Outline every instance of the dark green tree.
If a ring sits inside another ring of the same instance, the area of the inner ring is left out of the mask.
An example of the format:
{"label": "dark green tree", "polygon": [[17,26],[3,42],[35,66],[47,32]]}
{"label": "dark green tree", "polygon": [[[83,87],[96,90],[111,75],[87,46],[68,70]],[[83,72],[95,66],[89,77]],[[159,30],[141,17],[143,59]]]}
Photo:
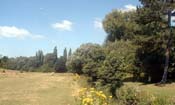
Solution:
{"label": "dark green tree", "polygon": [[[138,6],[135,22],[140,25],[138,26],[142,29],[137,33],[141,36],[140,37],[136,42],[140,45],[142,46],[142,47],[138,49],[138,54],[137,56],[140,61],[140,66],[141,64],[142,69],[144,69],[149,81],[156,82],[161,80],[163,73],[164,64],[165,58],[166,46],[169,39],[170,34],[168,24],[168,22],[165,16],[168,12],[168,10],[172,8],[175,5],[165,0],[140,0],[143,6],[139,7]],[[175,57],[171,56],[170,59],[174,58]],[[170,65],[173,62],[169,62]],[[171,66],[170,69],[173,69]]]}
{"label": "dark green tree", "polygon": [[65,60],[66,62],[68,57],[67,54],[67,49],[65,47],[63,54],[63,56]]}
{"label": "dark green tree", "polygon": [[36,62],[38,63],[38,67],[42,65],[43,65],[44,59],[44,55],[42,50],[40,50],[36,52]]}
{"label": "dark green tree", "polygon": [[61,58],[60,56],[56,62],[55,67],[55,71],[58,72],[66,72],[67,71],[66,67],[66,63],[64,57],[62,55]]}
{"label": "dark green tree", "polygon": [[69,50],[68,57],[71,57],[72,53],[72,49],[70,48]]}
{"label": "dark green tree", "polygon": [[0,67],[3,68],[7,68],[7,64],[9,60],[10,59],[6,56],[2,56],[4,57],[0,57]]}
{"label": "dark green tree", "polygon": [[113,11],[107,15],[106,16],[104,20],[103,21],[103,25],[104,29],[107,34],[106,41],[114,42],[115,40],[119,40],[123,39],[124,40],[133,39],[134,36],[139,29],[138,25],[136,24],[134,20],[135,12],[136,11],[130,12],[123,12],[116,10]]}
{"label": "dark green tree", "polygon": [[55,46],[53,52],[53,53],[55,56],[55,58],[58,58],[57,54],[58,54],[57,50],[57,46]]}

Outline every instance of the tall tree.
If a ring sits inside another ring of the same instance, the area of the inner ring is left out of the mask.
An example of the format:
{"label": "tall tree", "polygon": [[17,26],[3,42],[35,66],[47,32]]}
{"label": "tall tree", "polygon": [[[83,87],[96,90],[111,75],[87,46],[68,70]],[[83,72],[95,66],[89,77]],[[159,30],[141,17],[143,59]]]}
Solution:
{"label": "tall tree", "polygon": [[38,66],[41,66],[43,64],[44,60],[44,55],[42,50],[40,50],[36,52],[36,59],[38,63]]}
{"label": "tall tree", "polygon": [[[138,7],[137,12],[136,19],[135,19],[137,23],[140,27],[141,29],[139,33],[142,37],[139,42],[141,43],[138,43],[142,46],[138,51],[138,55],[140,62],[141,60],[142,67],[144,67],[145,71],[149,78],[148,79],[148,80],[153,81],[160,81],[161,78],[163,73],[164,60],[165,60],[165,51],[167,51],[165,46],[166,46],[169,39],[169,35],[170,35],[167,19],[166,20],[165,16],[170,8],[171,9],[174,5],[170,0],[139,0],[142,4],[143,5],[142,7]],[[165,74],[167,75],[167,73],[164,73]]]}
{"label": "tall tree", "polygon": [[118,40],[125,39],[123,40],[133,39],[133,38],[135,34],[139,28],[137,24],[135,23],[134,18],[135,13],[134,11],[130,12],[123,12],[116,10],[113,11],[107,15],[106,16],[103,22],[103,26],[105,31],[106,31],[107,35],[106,39],[107,43],[108,41],[113,42],[116,40]]}
{"label": "tall tree", "polygon": [[57,59],[58,56],[57,55],[58,52],[57,51],[57,46],[55,46],[53,52],[53,53]]}
{"label": "tall tree", "polygon": [[7,56],[2,56],[4,57],[0,58],[0,67],[5,68],[7,68],[7,64],[9,59]]}
{"label": "tall tree", "polygon": [[65,61],[67,61],[67,49],[65,47],[63,54],[63,58],[64,56]]}
{"label": "tall tree", "polygon": [[69,58],[72,54],[72,52],[71,47],[69,50],[68,56]]}

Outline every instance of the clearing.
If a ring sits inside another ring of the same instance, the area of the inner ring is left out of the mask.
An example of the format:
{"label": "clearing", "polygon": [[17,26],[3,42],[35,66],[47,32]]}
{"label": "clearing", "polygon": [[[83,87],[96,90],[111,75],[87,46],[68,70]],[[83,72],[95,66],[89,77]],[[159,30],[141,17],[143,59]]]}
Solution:
{"label": "clearing", "polygon": [[75,75],[68,73],[64,74],[64,73],[59,74],[55,73],[20,73],[16,71],[6,71],[6,73],[0,73],[0,105],[75,105],[74,93],[76,92],[79,87],[77,83],[74,79]]}
{"label": "clearing", "polygon": [[[8,70],[7,69],[5,73],[0,72],[0,105],[76,105],[75,98],[78,88],[79,90],[82,86],[87,86],[86,81],[85,83],[86,79],[82,77],[78,80],[76,80],[76,76],[70,73],[37,73],[27,72],[21,73],[17,71],[13,71]],[[141,83],[138,83],[128,82],[124,84],[130,86],[135,86],[140,88],[151,93],[165,97],[175,97],[175,83],[165,85],[164,87],[155,86],[154,84],[149,84],[145,85]]]}

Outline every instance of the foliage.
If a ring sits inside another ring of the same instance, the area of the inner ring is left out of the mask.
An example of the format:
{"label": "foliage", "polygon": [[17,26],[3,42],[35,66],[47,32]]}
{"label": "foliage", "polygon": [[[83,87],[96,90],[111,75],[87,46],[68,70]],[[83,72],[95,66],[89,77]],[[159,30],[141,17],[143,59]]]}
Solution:
{"label": "foliage", "polygon": [[0,55],[0,68],[6,68],[7,67],[7,63],[9,59],[7,56],[3,56],[2,58]]}
{"label": "foliage", "polygon": [[110,13],[106,15],[105,19],[103,21],[103,25],[105,32],[106,30],[107,36],[106,41],[108,41],[115,42],[113,41],[118,40],[125,39],[123,40],[133,39],[134,36],[139,29],[139,27],[134,20],[135,14],[137,13],[133,12],[124,12],[124,13],[120,11],[116,10],[115,10]]}
{"label": "foliage", "polygon": [[63,54],[63,56],[65,60],[66,62],[68,57],[67,53],[67,49],[65,47]]}
{"label": "foliage", "polygon": [[62,55],[60,58],[59,57],[55,63],[55,71],[58,72],[66,72],[67,70],[65,63],[66,65],[66,61],[64,57]]}
{"label": "foliage", "polygon": [[149,93],[140,89],[139,87],[131,86],[125,86],[116,91],[117,100],[119,103],[119,105],[175,105],[173,104],[171,99],[166,97],[155,95],[153,93]]}
{"label": "foliage", "polygon": [[103,91],[99,91],[94,89],[95,88],[86,89],[88,88],[83,88],[79,90],[78,99],[76,96],[76,98],[78,105],[110,105],[110,101],[112,98],[112,96],[108,96],[103,93]]}
{"label": "foliage", "polygon": [[68,53],[68,57],[71,57],[72,53],[72,49],[70,48]]}
{"label": "foliage", "polygon": [[[22,57],[22,56],[14,58],[9,58],[5,56],[1,58],[0,59],[0,66],[3,68],[11,69],[12,70],[29,71],[36,72],[34,71],[39,72],[66,72],[66,70],[67,70],[65,65],[66,63],[66,58],[62,59],[64,58],[62,56],[58,58],[57,51],[57,47],[54,47],[53,51],[52,53],[48,53],[44,55],[42,50],[37,51],[35,56],[27,57]],[[66,53],[68,52],[64,52],[64,54]]]}
{"label": "foliage", "polygon": [[104,53],[100,45],[96,44],[86,43],[88,44],[84,44],[80,46],[80,49],[79,47],[68,60],[67,63],[67,65],[70,70],[79,74],[83,73],[90,76],[93,75],[94,75],[94,78],[96,78],[96,69],[94,69],[94,67],[98,68],[98,66],[100,62],[100,61],[104,59]]}
{"label": "foliage", "polygon": [[[135,42],[142,46],[137,50],[137,58],[142,66],[141,67],[144,71],[147,77],[147,81],[151,82],[155,82],[160,81],[162,76],[163,72],[165,57],[165,51],[168,40],[171,33],[170,34],[170,29],[169,29],[167,20],[167,18],[165,22],[165,12],[167,15],[168,10],[175,5],[168,2],[166,2],[164,3],[157,0],[140,0],[143,6],[138,8],[135,20],[141,29],[138,35],[141,37]],[[175,68],[170,64],[174,63],[172,60],[173,59],[174,59],[173,51],[169,52],[172,53],[170,57],[170,63],[169,71],[171,70],[172,72],[172,68]],[[173,30],[173,40],[175,36],[174,31]],[[174,47],[174,45],[170,46],[173,47]]]}
{"label": "foliage", "polygon": [[68,59],[67,66],[70,69],[74,72],[86,75],[92,78],[89,81],[96,84],[97,83],[100,81],[101,86],[106,85],[110,85],[110,89],[111,93],[114,93],[115,89],[121,85],[123,83],[121,82],[127,74],[138,74],[140,73],[135,65],[136,61],[135,57],[137,46],[133,45],[131,41],[126,41],[120,40],[122,41],[117,41],[114,43],[108,43],[102,47],[96,44],[94,44],[88,43],[83,45],[73,53],[73,55]]}

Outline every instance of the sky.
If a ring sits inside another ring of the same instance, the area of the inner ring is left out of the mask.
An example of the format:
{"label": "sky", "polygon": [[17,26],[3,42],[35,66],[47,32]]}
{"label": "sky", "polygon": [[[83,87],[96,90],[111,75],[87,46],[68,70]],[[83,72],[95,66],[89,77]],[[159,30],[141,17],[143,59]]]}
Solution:
{"label": "sky", "polygon": [[0,55],[12,57],[23,56],[34,56],[37,50],[43,50],[44,54],[51,52],[56,45],[58,50],[58,55],[61,56],[65,47],[68,49],[71,48],[74,52],[82,43],[96,43],[101,44],[104,42],[106,35],[105,31],[103,29],[102,22],[106,15],[112,11],[112,10],[117,9],[123,11],[128,11],[135,10],[136,6],[140,5],[139,0],[0,0]]}

